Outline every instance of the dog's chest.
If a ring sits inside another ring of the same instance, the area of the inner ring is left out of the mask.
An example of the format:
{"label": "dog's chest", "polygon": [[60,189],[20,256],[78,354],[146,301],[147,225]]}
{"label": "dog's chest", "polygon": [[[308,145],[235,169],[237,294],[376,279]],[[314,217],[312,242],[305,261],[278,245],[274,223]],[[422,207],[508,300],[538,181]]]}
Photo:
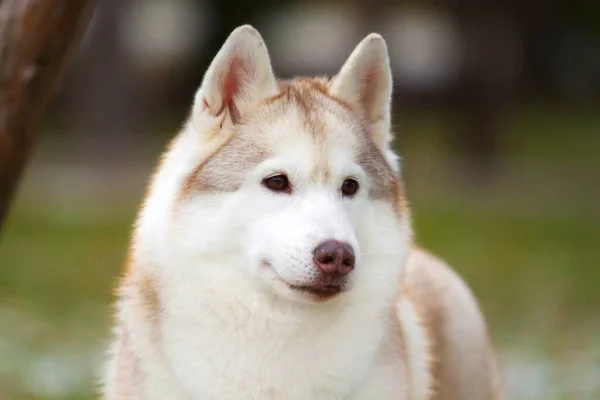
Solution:
{"label": "dog's chest", "polygon": [[[224,313],[224,318],[217,319],[207,315],[201,320],[185,321],[175,317],[166,318],[163,328],[164,350],[177,377],[194,398],[205,399],[345,399],[355,399],[349,395],[359,389],[366,394],[381,389],[364,387],[371,381],[378,382],[370,376],[376,367],[378,350],[383,332],[378,326],[346,318],[328,322],[330,326],[323,326],[324,321],[300,324],[295,321],[264,319],[256,315],[238,319]],[[398,384],[401,376],[389,376]],[[386,397],[373,397],[369,395],[360,399]]]}

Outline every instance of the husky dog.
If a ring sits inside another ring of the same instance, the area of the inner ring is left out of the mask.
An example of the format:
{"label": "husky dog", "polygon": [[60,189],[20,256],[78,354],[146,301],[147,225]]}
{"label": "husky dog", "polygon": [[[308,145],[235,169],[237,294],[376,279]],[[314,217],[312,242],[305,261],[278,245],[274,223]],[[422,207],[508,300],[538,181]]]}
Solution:
{"label": "husky dog", "polygon": [[397,156],[393,153],[390,122],[392,79],[386,43],[380,35],[370,34],[359,44],[335,77],[276,80],[261,35],[249,25],[234,30],[208,69],[197,92],[189,120],[167,150],[155,174],[135,227],[127,269],[119,288],[114,340],[104,378],[105,399],[300,400],[412,400],[441,399],[470,400],[503,398],[499,369],[479,307],[465,283],[443,262],[412,244],[410,219]]}

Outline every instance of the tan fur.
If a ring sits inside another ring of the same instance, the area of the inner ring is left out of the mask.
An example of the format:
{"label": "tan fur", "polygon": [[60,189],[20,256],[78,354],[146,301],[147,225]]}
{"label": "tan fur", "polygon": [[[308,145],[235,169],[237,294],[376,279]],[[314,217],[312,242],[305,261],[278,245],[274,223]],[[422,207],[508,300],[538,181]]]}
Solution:
{"label": "tan fur", "polygon": [[434,360],[432,372],[436,385],[436,393],[432,399],[439,400],[480,399],[499,400],[504,398],[501,375],[495,352],[491,345],[483,317],[468,288],[459,276],[442,261],[422,249],[414,248],[409,257],[404,281],[411,293],[411,297],[417,306],[431,335]]}
{"label": "tan fur", "polygon": [[141,317],[149,328],[153,335],[150,339],[154,342],[157,342],[159,333],[161,310],[159,289],[156,280],[147,273],[140,269],[132,266],[125,276],[120,288],[121,298],[134,304],[139,311]]}
{"label": "tan fur", "polygon": [[121,398],[132,398],[139,389],[140,375],[140,369],[139,360],[133,352],[131,347],[129,335],[127,331],[123,331],[119,340],[116,359],[117,378],[115,384],[115,389]]}
{"label": "tan fur", "polygon": [[[396,342],[397,346],[395,350],[391,350],[396,357],[400,357],[405,360],[407,356],[407,347],[405,334],[403,330],[397,315],[396,304],[390,311],[390,324],[392,332],[393,332],[392,337],[393,341]],[[408,393],[412,393],[413,388],[411,386],[411,371],[406,367],[406,372],[408,385],[407,390]],[[403,291],[402,287],[400,290]]]}
{"label": "tan fur", "polygon": [[[430,388],[430,396],[427,400],[434,400],[437,393],[437,382],[434,370],[437,361],[436,359],[435,350],[433,346],[433,335],[431,331],[431,326],[426,323],[422,309],[422,305],[415,301],[415,300],[411,294],[411,288],[406,279],[401,279],[400,286],[400,295],[412,303],[419,318],[419,320],[425,329],[429,344],[429,351],[426,357],[428,361],[428,366],[427,370],[431,377],[432,385]],[[409,357],[406,347],[406,343],[403,343],[405,357]],[[400,339],[405,340],[406,333],[401,332]],[[398,323],[398,329],[403,330],[402,326]]]}

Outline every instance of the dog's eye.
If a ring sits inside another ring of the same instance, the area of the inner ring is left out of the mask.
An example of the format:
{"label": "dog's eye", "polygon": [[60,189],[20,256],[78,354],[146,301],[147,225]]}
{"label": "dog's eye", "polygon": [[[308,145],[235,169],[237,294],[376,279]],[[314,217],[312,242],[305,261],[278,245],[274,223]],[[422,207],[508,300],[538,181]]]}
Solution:
{"label": "dog's eye", "polygon": [[346,196],[352,196],[356,194],[359,188],[359,183],[354,179],[346,179],[343,183],[341,189],[343,195]]}
{"label": "dog's eye", "polygon": [[269,189],[273,191],[280,192],[291,193],[291,189],[289,181],[286,175],[278,174],[279,175],[274,175],[263,180],[263,185]]}

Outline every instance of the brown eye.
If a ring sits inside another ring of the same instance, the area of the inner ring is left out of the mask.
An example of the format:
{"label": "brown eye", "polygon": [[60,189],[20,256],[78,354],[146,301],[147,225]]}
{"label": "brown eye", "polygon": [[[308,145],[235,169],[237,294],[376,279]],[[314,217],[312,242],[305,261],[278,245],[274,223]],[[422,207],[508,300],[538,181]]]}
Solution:
{"label": "brown eye", "polygon": [[275,175],[267,178],[263,180],[263,185],[269,189],[273,191],[290,193],[291,191],[290,185],[287,176],[281,174],[279,175]]}
{"label": "brown eye", "polygon": [[354,179],[347,179],[343,182],[341,190],[344,196],[352,196],[358,192],[359,186],[358,182]]}

